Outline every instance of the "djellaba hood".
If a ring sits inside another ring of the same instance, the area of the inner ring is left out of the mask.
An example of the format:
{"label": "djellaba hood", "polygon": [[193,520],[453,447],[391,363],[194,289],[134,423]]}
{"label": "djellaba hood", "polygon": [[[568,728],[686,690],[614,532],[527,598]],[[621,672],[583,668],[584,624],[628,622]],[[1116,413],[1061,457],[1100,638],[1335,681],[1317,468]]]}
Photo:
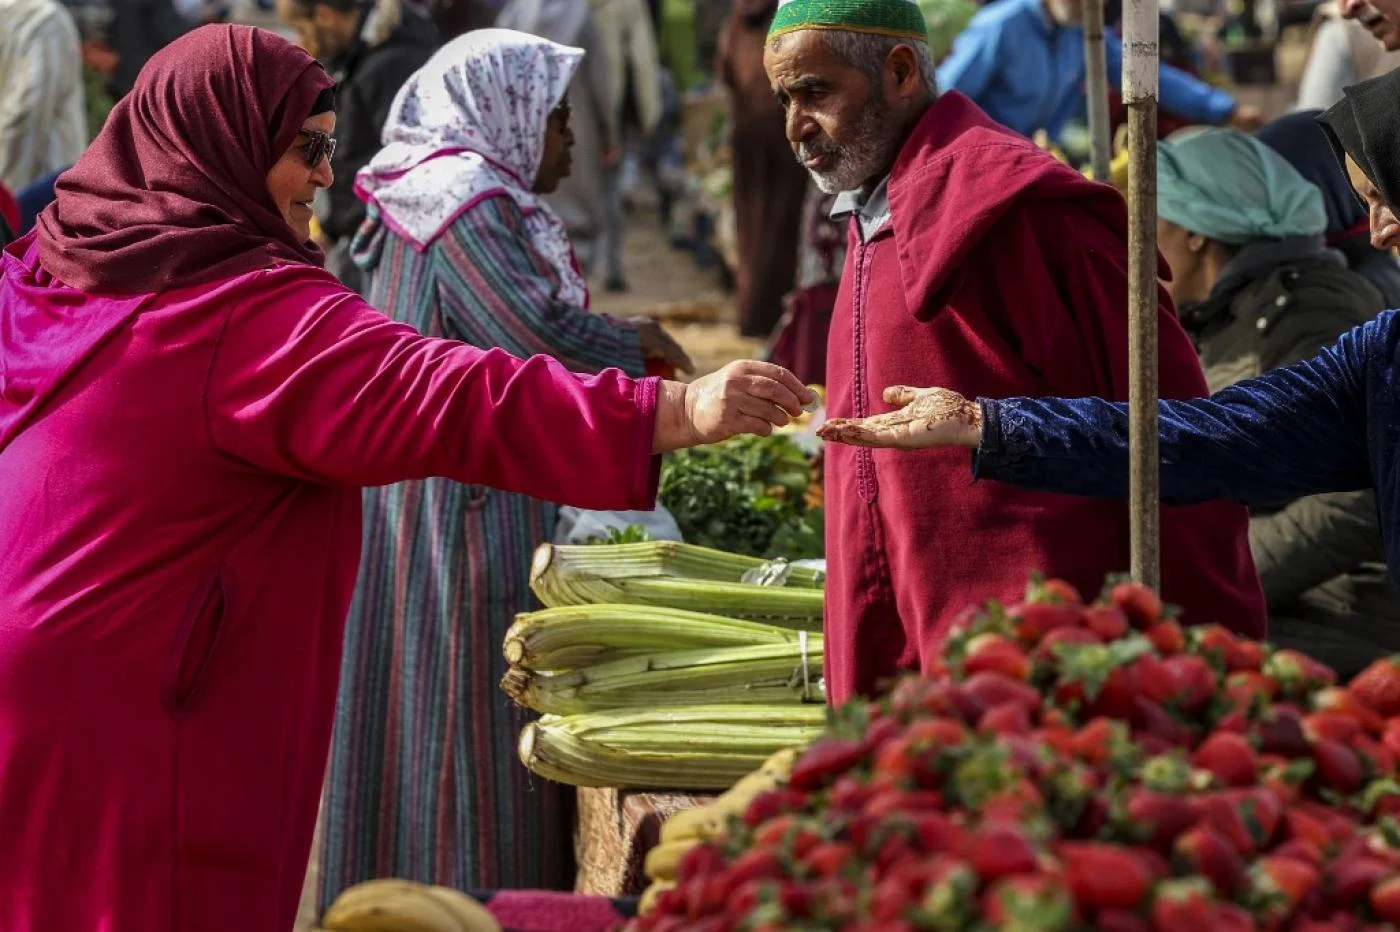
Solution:
{"label": "djellaba hood", "polygon": [[[888,195],[906,302],[921,320],[929,317],[957,287],[963,262],[977,249],[994,245],[986,242],[1013,207],[1031,201],[1072,202],[1076,213],[1090,214],[1127,241],[1127,211],[1122,195],[1110,185],[1093,182],[1039,148],[1030,140],[995,122],[967,97],[952,91],[943,94],[929,106],[900,150],[889,175]],[[1159,255],[1158,274],[1164,280],[1170,279],[1170,271]]]}

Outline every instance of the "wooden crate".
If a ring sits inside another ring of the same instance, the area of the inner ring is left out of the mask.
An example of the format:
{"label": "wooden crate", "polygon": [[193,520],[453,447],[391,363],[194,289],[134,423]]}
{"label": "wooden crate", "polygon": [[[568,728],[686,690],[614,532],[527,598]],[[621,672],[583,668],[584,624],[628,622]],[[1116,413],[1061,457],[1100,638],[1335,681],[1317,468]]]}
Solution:
{"label": "wooden crate", "polygon": [[675,813],[705,805],[713,801],[715,796],[680,792],[638,792],[613,789],[579,788],[575,848],[578,871],[575,886],[575,893],[620,897],[640,895],[648,884],[642,869],[646,853],[658,842],[661,823]]}

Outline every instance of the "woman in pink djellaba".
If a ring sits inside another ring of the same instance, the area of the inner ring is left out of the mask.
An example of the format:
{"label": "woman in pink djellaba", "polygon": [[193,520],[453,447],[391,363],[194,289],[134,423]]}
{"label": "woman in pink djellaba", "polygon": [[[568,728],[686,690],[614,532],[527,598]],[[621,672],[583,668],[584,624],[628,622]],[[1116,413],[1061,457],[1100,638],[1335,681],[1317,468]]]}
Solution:
{"label": "woman in pink djellaba", "polygon": [[807,401],[805,388],[784,369],[741,362],[687,386],[608,371],[581,378],[547,358],[522,359],[420,334],[378,312],[324,271],[309,231],[313,193],[329,184],[335,115],[331,80],[311,57],[267,31],[213,25],[193,32],[154,56],[87,152],[62,179],[36,230],[6,249],[0,274],[0,930],[7,932],[237,932],[290,929],[306,868],[331,728],[345,619],[360,557],[361,487],[439,476],[600,510],[652,507],[659,452],[782,424]]}

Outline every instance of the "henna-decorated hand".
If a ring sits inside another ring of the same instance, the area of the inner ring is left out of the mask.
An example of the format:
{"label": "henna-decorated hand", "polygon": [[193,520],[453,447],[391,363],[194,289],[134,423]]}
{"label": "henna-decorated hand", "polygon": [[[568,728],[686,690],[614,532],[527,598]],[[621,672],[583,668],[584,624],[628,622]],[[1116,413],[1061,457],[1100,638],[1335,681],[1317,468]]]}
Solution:
{"label": "henna-decorated hand", "polygon": [[834,419],[826,421],[817,433],[824,441],[869,447],[905,449],[919,449],[937,446],[961,446],[975,448],[980,444],[982,420],[980,406],[957,393],[945,389],[892,386],[883,391],[885,403],[903,406],[899,410],[861,419]]}

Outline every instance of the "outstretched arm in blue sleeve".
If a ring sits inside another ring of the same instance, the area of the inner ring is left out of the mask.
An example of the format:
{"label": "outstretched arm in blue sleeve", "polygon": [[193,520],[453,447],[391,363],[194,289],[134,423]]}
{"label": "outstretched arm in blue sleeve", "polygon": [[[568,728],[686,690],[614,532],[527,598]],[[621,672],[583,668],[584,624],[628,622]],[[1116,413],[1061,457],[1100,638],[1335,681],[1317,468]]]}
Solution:
{"label": "outstretched arm in blue sleeve", "polygon": [[[1395,326],[1394,311],[1349,332],[1316,357],[1236,384],[1206,399],[1159,402],[1161,500],[1175,505],[1225,498],[1245,504],[1276,503],[1311,494],[1363,489],[1373,485],[1367,442],[1367,356]],[[1103,498],[1126,498],[1128,491],[1128,406],[1099,399],[1035,399],[982,400],[983,439],[974,461],[975,475],[1038,490]]]}
{"label": "outstretched arm in blue sleeve", "polygon": [[[1236,107],[1236,102],[1232,96],[1171,65],[1161,64],[1159,68],[1159,87],[1161,108],[1175,115],[1210,125],[1221,125],[1228,122]],[[1121,38],[1109,31],[1105,36],[1105,50],[1108,83],[1114,87],[1121,86],[1123,56]]]}

